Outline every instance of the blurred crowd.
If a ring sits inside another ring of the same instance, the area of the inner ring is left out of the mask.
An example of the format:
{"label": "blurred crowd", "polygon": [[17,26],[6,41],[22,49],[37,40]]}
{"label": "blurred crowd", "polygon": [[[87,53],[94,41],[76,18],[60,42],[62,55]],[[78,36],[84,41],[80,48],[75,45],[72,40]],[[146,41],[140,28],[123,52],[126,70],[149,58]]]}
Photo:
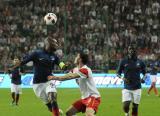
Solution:
{"label": "blurred crowd", "polygon": [[[138,53],[139,57],[146,61],[151,59],[154,57],[160,57],[160,0],[1,0],[0,3],[0,70],[2,70],[10,61],[14,56],[23,56],[27,53],[29,53],[36,49],[43,47],[43,40],[48,36],[50,36],[57,39],[61,44],[63,52],[63,60],[72,62],[74,57],[79,50],[83,50],[89,54],[90,63],[89,65],[96,71],[105,71],[105,72],[109,69],[116,69],[118,61],[125,55],[127,46],[133,41],[136,41]],[[49,12],[53,12],[58,16],[58,21],[54,27],[50,28],[46,27],[43,19],[44,15]]]}

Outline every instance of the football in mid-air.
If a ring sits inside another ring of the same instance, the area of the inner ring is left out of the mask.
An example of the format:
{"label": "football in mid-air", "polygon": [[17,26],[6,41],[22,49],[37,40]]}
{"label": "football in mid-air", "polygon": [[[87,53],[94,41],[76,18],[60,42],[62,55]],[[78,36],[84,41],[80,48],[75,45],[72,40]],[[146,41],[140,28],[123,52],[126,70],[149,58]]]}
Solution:
{"label": "football in mid-air", "polygon": [[53,13],[47,13],[44,17],[45,24],[48,25],[54,25],[57,21],[57,16]]}

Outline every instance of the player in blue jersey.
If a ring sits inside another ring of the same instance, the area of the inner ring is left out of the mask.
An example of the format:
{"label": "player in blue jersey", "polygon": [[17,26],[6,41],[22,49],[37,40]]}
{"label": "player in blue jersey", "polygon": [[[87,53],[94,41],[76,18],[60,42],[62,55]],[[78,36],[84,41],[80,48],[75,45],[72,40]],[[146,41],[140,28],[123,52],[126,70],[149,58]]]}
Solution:
{"label": "player in blue jersey", "polygon": [[[22,73],[24,73],[23,67],[16,67],[15,69],[9,72],[11,80],[11,93],[12,101],[12,105],[18,105],[19,100],[20,96],[21,92],[22,94],[21,89],[21,77]],[[19,59],[18,58],[14,58],[13,63],[14,66],[18,61],[19,63]]]}
{"label": "player in blue jersey", "polygon": [[48,81],[47,77],[50,75],[52,75],[52,70],[54,69],[54,65],[59,65],[62,70],[66,65],[62,62],[59,61],[59,59],[55,53],[56,49],[59,47],[58,44],[57,40],[50,38],[46,38],[44,42],[44,49],[40,50],[37,50],[28,55],[20,62],[14,67],[12,68],[23,65],[31,61],[33,61],[34,76],[33,79],[33,89],[37,97],[38,97],[47,105],[48,109],[52,112],[53,116],[58,116],[60,115],[58,106],[56,98],[57,98],[57,93],[55,85],[56,81],[52,80],[50,81]]}
{"label": "player in blue jersey", "polygon": [[148,69],[150,70],[148,70],[150,74],[151,84],[151,85],[147,92],[148,94],[149,95],[152,89],[153,89],[156,96],[159,96],[158,91],[156,87],[157,75],[158,71],[160,68],[160,63],[157,58],[153,58],[152,60],[148,62]]}
{"label": "player in blue jersey", "polygon": [[131,102],[132,104],[132,116],[138,116],[138,107],[141,97],[141,82],[145,82],[144,81],[140,76],[141,72],[144,76],[145,79],[146,71],[144,62],[137,58],[136,46],[133,44],[131,44],[128,48],[128,54],[127,58],[122,59],[119,64],[118,71],[117,69],[117,74],[120,78],[121,76],[121,74],[124,73],[124,78],[123,76],[124,84],[124,89],[122,91],[122,95],[123,109],[125,113],[125,116],[129,116],[129,107]]}

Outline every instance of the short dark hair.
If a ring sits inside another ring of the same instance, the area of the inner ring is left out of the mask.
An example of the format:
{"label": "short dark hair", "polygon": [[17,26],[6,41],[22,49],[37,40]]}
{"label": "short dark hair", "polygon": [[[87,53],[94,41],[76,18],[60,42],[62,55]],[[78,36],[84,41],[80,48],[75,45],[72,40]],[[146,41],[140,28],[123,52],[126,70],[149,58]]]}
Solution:
{"label": "short dark hair", "polygon": [[78,53],[80,54],[80,59],[81,57],[82,61],[83,64],[87,64],[89,60],[88,58],[88,54],[82,52]]}

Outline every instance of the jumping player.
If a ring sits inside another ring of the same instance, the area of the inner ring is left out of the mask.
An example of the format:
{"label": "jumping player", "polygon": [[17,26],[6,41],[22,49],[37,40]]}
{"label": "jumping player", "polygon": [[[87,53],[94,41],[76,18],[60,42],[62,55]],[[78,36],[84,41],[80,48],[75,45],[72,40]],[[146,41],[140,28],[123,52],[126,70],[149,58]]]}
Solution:
{"label": "jumping player", "polygon": [[[136,46],[133,44],[131,44],[128,48],[128,54],[127,58],[122,59],[120,62],[117,72],[118,76],[121,77],[121,73],[124,73],[124,79],[123,77],[124,83],[124,89],[122,91],[122,95],[123,109],[125,113],[125,116],[129,116],[129,108],[131,101],[132,103],[132,116],[138,116],[138,106],[140,102],[141,96],[141,82],[144,82],[145,77],[146,73],[146,67],[144,63],[144,62],[137,58]],[[141,72],[144,76],[144,77],[142,80],[140,76]]]}
{"label": "jumping player", "polygon": [[[23,67],[18,67],[13,70],[14,71],[9,72],[11,80],[11,93],[12,101],[12,105],[18,105],[19,100],[20,96],[21,92],[22,94],[21,89],[21,77],[22,73],[24,73]],[[13,63],[14,66],[18,61],[19,63],[19,59],[18,58],[14,58]]]}
{"label": "jumping player", "polygon": [[58,80],[62,81],[72,79],[77,79],[80,88],[81,94],[81,99],[78,100],[71,105],[73,106],[70,106],[66,113],[67,116],[71,116],[76,115],[76,113],[82,112],[85,113],[86,116],[94,116],[98,109],[98,107],[100,103],[100,94],[97,89],[94,82],[91,69],[86,65],[88,61],[88,55],[83,53],[79,53],[76,58],[76,62],[77,66],[72,72],[73,73],[69,73],[63,76],[57,77],[59,76],[49,76],[48,79],[51,80]]}
{"label": "jumping player", "polygon": [[31,61],[33,61],[34,74],[33,81],[33,89],[37,97],[39,97],[47,106],[50,112],[51,111],[53,115],[54,116],[58,116],[60,115],[58,106],[57,101],[57,93],[55,85],[55,81],[51,80],[52,81],[48,81],[47,77],[50,75],[52,75],[52,71],[54,68],[54,66],[55,64],[60,66],[61,70],[62,68],[63,70],[66,65],[62,62],[60,62],[58,57],[56,56],[55,52],[58,47],[59,47],[58,44],[57,40],[50,38],[46,38],[44,42],[44,49],[40,50],[37,50],[33,52],[27,56],[20,62],[14,67],[12,68],[23,65]]}

